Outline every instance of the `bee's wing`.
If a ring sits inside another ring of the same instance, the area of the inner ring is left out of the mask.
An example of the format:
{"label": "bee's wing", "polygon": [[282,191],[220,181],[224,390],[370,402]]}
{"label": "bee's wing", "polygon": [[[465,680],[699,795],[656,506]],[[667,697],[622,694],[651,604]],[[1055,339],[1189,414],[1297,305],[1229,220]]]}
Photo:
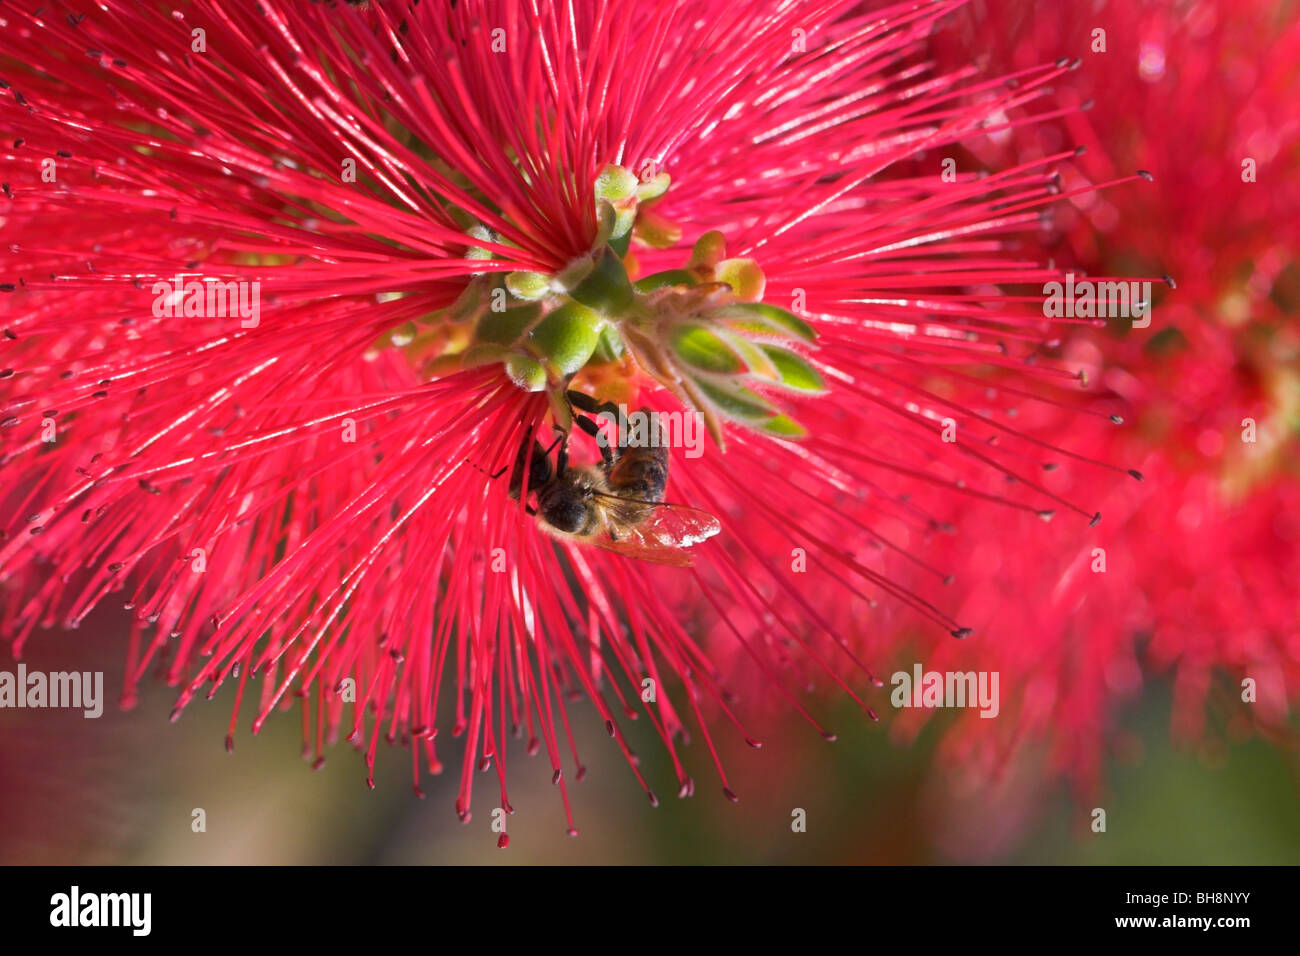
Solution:
{"label": "bee's wing", "polygon": [[651,513],[639,523],[623,527],[616,539],[606,530],[586,540],[610,551],[652,562],[680,567],[689,567],[694,563],[687,549],[717,534],[721,527],[717,519],[708,513],[687,506],[657,503]]}

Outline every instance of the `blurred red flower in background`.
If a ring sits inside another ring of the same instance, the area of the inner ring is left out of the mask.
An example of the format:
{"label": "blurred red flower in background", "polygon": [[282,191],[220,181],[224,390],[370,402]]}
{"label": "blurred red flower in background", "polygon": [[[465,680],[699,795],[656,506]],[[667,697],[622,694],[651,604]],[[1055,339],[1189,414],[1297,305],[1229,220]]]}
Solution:
{"label": "blurred red flower in background", "polygon": [[[1120,193],[1085,191],[1053,211],[1058,258],[1100,276],[1173,271],[1178,291],[1157,298],[1149,328],[1076,329],[1062,348],[1101,390],[1124,398],[1136,425],[1083,447],[1098,458],[1136,465],[1147,480],[1100,503],[1106,521],[1086,538],[1012,536],[977,511],[964,516],[962,531],[981,546],[953,557],[965,598],[959,616],[986,631],[997,650],[939,646],[935,654],[1003,667],[1003,687],[1013,688],[1022,717],[1014,722],[967,720],[949,740],[949,755],[980,776],[999,771],[1020,744],[1046,744],[1052,765],[1089,787],[1098,784],[1103,754],[1113,744],[1117,704],[1140,689],[1144,668],[1174,675],[1175,732],[1214,751],[1218,734],[1244,735],[1253,728],[1293,746],[1291,709],[1300,692],[1300,338],[1293,318],[1300,301],[1300,119],[1293,106],[1300,83],[1300,26],[1288,4],[1265,2],[988,3],[978,0],[957,15],[958,28],[935,34],[939,62],[967,62],[972,55],[991,70],[1008,70],[1055,55],[1082,61],[1054,97],[1067,110],[1059,124],[1035,125],[1018,138],[976,143],[977,161],[997,166],[1054,152],[1066,141],[1089,147],[1063,176],[1063,191],[1136,167],[1152,171],[1154,187]],[[1058,436],[1072,426],[1057,420],[1043,434]]]}

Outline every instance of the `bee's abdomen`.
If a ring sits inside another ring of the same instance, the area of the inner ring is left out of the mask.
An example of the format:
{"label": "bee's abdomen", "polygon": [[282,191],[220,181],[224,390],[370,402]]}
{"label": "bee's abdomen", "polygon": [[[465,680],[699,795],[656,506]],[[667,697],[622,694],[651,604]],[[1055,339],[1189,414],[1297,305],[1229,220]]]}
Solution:
{"label": "bee's abdomen", "polygon": [[620,496],[654,502],[662,501],[666,488],[668,473],[668,450],[663,447],[633,447],[624,450],[609,473],[608,482],[614,493]]}

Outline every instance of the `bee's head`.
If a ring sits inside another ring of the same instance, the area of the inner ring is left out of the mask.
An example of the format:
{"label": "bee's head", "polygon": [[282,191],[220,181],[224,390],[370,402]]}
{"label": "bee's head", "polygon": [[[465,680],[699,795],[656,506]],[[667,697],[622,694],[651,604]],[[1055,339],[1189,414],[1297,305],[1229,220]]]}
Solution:
{"label": "bee's head", "polygon": [[571,478],[548,484],[538,495],[538,512],[542,519],[554,529],[567,534],[584,534],[597,524],[598,516],[589,489]]}

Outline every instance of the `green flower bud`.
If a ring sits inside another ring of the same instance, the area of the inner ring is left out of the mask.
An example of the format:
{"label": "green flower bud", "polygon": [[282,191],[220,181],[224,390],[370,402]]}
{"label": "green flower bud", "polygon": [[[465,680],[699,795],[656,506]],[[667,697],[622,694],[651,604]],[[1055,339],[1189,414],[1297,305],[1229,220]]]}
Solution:
{"label": "green flower bud", "polygon": [[505,361],[506,372],[514,384],[521,389],[532,392],[537,392],[545,389],[547,382],[547,376],[545,371],[539,363],[525,356],[514,355]]}
{"label": "green flower bud", "polygon": [[722,321],[729,327],[745,334],[781,338],[794,337],[810,343],[816,340],[816,332],[809,324],[792,313],[778,307],[759,302],[740,302],[709,311],[709,317],[716,321]]}
{"label": "green flower bud", "polygon": [[702,378],[692,379],[698,389],[723,416],[752,426],[756,426],[776,416],[777,412],[767,400],[751,390],[734,382],[715,382]]}
{"label": "green flower bud", "polygon": [[529,333],[526,346],[530,352],[552,368],[557,375],[567,376],[575,374],[592,358],[600,339],[600,333],[605,323],[599,314],[575,302],[567,302],[548,314]]}
{"label": "green flower bud", "polygon": [[779,381],[781,376],[777,367],[762,348],[740,335],[719,329],[716,333],[735,350],[745,365],[750,375],[773,382]]}
{"label": "green flower bud", "polygon": [[[491,230],[479,223],[466,230],[469,237],[480,241],[499,242],[500,238]],[[472,245],[465,254],[466,259],[494,259],[494,254],[485,248]]]}
{"label": "green flower bud", "polygon": [[682,324],[675,327],[670,336],[670,346],[676,357],[686,364],[700,370],[723,375],[734,375],[744,371],[746,366],[731,346],[705,327],[698,325]]}
{"label": "green flower bud", "polygon": [[665,287],[689,286],[697,284],[697,278],[694,273],[683,269],[658,272],[644,277],[633,284],[635,291],[640,294],[646,294]]}
{"label": "green flower bud", "polygon": [[745,301],[754,302],[761,300],[765,289],[765,276],[755,261],[749,258],[726,259],[718,263],[715,269],[715,275],[718,281],[728,284],[737,297]]}
{"label": "green flower bud", "polygon": [[656,199],[664,194],[670,186],[671,178],[666,172],[660,172],[648,181],[638,184],[635,190],[638,201],[645,202]]}
{"label": "green flower bud", "polygon": [[791,439],[799,439],[804,437],[808,434],[807,429],[796,421],[785,415],[781,414],[769,419],[761,425],[760,429],[776,437]]}
{"label": "green flower bud", "polygon": [[670,248],[680,242],[683,233],[680,225],[649,209],[641,209],[637,215],[634,235],[646,244],[656,248]]}
{"label": "green flower bud", "polygon": [[725,239],[721,232],[715,231],[709,231],[700,236],[694,245],[691,257],[688,264],[688,269],[702,269],[713,270],[725,257]]}
{"label": "green flower bud", "polygon": [[813,393],[820,393],[826,391],[824,381],[820,373],[802,356],[789,350],[774,345],[763,345],[762,350],[768,356],[779,372],[779,384],[792,390]]}
{"label": "green flower bud", "polygon": [[549,277],[543,274],[534,272],[513,272],[506,275],[505,284],[510,293],[517,298],[529,301],[537,300],[546,297],[550,292],[550,282]]}
{"label": "green flower bud", "polygon": [[617,165],[609,165],[604,168],[597,178],[595,185],[596,199],[616,203],[637,196],[639,183],[636,176],[631,171]]}

